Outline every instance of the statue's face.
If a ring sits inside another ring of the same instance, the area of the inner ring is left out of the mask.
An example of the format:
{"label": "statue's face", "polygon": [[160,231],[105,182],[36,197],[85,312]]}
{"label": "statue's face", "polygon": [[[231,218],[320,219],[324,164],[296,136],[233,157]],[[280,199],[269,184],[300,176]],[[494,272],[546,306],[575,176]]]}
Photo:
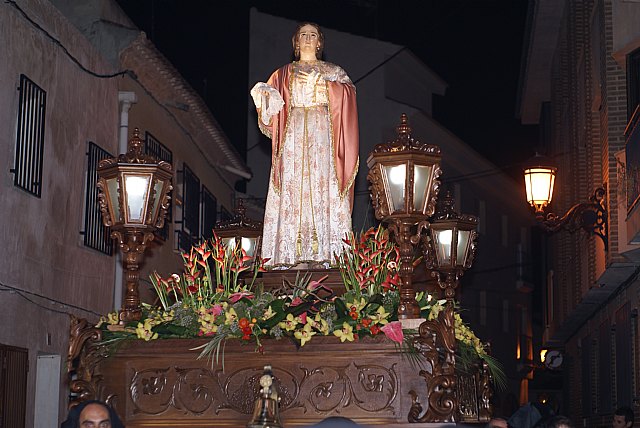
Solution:
{"label": "statue's face", "polygon": [[319,46],[319,34],[317,29],[312,25],[307,24],[300,28],[298,32],[298,43],[301,55],[302,53],[313,54],[315,57]]}

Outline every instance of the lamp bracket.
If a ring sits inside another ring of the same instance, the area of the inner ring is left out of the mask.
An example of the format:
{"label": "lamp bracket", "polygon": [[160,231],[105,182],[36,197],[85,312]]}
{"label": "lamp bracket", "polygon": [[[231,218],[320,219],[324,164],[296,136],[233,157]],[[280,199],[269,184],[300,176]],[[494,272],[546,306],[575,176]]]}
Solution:
{"label": "lamp bracket", "polygon": [[580,228],[601,238],[604,244],[605,250],[608,250],[608,214],[606,204],[606,196],[607,192],[605,187],[597,187],[589,200],[590,202],[579,203],[573,206],[562,216],[551,213],[545,215],[543,211],[536,212],[536,218],[541,226],[548,232],[554,232],[564,228],[570,232],[574,232]]}

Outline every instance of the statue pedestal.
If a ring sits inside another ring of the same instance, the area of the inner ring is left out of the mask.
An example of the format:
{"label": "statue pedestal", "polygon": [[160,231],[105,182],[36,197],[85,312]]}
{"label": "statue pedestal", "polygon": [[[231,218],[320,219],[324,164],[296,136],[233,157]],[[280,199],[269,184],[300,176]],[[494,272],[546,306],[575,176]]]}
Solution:
{"label": "statue pedestal", "polygon": [[[286,427],[311,425],[331,416],[346,417],[364,425],[405,426],[428,426],[423,422],[438,422],[437,426],[447,422],[486,422],[490,416],[489,401],[491,394],[486,368],[481,366],[472,373],[456,373],[450,353],[448,357],[435,348],[444,349],[447,345],[438,338],[438,321],[428,321],[421,328],[421,335],[414,338],[424,357],[421,368],[412,365],[407,357],[398,351],[396,344],[382,335],[364,338],[356,342],[341,343],[337,337],[315,337],[299,350],[289,339],[263,339],[263,353],[256,353],[254,344],[235,339],[228,340],[220,352],[225,364],[197,359],[200,351],[193,349],[208,343],[208,339],[170,339],[149,341],[127,340],[109,350],[99,344],[101,332],[87,325],[86,321],[74,319],[72,323],[69,357],[70,388],[76,402],[94,398],[108,401],[116,410],[128,428],[145,427],[244,427],[250,419],[259,390],[259,379],[266,364],[271,365],[278,387],[281,420]],[[422,423],[410,425],[409,420]]]}

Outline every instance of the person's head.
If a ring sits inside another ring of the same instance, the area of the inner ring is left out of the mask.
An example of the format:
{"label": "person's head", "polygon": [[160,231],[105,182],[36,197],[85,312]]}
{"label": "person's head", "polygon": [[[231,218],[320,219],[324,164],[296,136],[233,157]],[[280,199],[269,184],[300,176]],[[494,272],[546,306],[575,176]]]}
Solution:
{"label": "person's head", "polygon": [[294,52],[294,56],[296,60],[300,59],[301,53],[305,53],[309,55],[314,55],[317,60],[321,58],[324,45],[324,36],[320,28],[317,24],[309,22],[304,22],[299,24],[294,33],[292,39],[292,44]]}
{"label": "person's head", "polygon": [[61,428],[125,428],[114,410],[102,401],[94,400],[90,400],[81,403],[73,407],[69,412],[67,419],[61,424]]}
{"label": "person's head", "polygon": [[492,418],[485,426],[485,428],[508,428],[507,420],[506,420],[502,418]]}
{"label": "person's head", "polygon": [[93,403],[84,407],[79,416],[79,428],[111,428],[111,420],[109,410],[104,404],[98,403]]}
{"label": "person's head", "polygon": [[614,413],[612,424],[612,428],[632,428],[634,421],[634,414],[632,409],[626,406],[624,406],[617,409]]}
{"label": "person's head", "polygon": [[560,415],[554,415],[556,416],[551,416],[540,421],[535,425],[535,428],[574,428],[572,421],[568,418],[564,416]]}

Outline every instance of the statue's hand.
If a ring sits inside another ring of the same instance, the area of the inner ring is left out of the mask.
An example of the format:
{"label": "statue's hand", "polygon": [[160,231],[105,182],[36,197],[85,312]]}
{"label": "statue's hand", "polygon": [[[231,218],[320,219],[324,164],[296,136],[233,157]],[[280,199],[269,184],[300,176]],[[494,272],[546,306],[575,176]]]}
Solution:
{"label": "statue's hand", "polygon": [[321,74],[315,70],[310,71],[312,72],[308,72],[300,71],[298,75],[300,80],[305,84],[307,85],[314,86],[321,77]]}

